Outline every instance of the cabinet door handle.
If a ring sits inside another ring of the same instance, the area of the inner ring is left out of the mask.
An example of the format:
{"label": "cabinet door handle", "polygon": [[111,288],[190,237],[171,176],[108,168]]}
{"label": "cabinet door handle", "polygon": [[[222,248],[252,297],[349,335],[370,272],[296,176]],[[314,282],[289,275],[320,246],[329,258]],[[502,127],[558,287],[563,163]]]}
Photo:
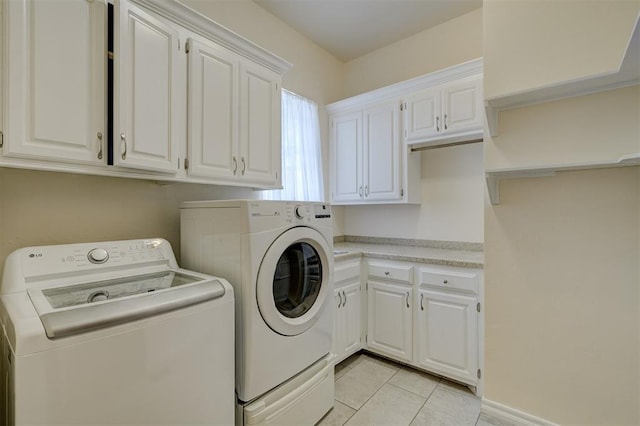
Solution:
{"label": "cabinet door handle", "polygon": [[408,308],[410,307],[409,302],[409,298],[410,292],[407,292],[406,295],[406,307]]}
{"label": "cabinet door handle", "polygon": [[124,133],[121,133],[120,138],[121,136],[121,140],[124,144],[124,149],[121,155],[122,160],[124,160],[126,159],[127,151],[127,145],[126,138]]}
{"label": "cabinet door handle", "polygon": [[232,157],[233,165],[233,174],[236,175],[238,166],[236,157],[234,156]]}
{"label": "cabinet door handle", "polygon": [[361,185],[359,188],[359,195],[362,199],[363,195],[363,188]]}
{"label": "cabinet door handle", "polygon": [[97,155],[97,158],[101,160],[103,157],[103,136],[102,132],[98,131],[97,136],[99,143],[99,151]]}
{"label": "cabinet door handle", "polygon": [[344,291],[342,291],[342,294],[344,298],[343,305],[344,306],[346,306],[347,300],[346,295]]}
{"label": "cabinet door handle", "polygon": [[342,297],[340,292],[338,292],[339,301],[338,302],[338,309],[341,308],[342,304]]}
{"label": "cabinet door handle", "polygon": [[365,186],[365,197],[368,197],[369,193],[369,189],[368,186],[369,185]]}
{"label": "cabinet door handle", "polygon": [[444,117],[444,130],[447,130],[448,129],[447,122],[447,114],[445,114]]}
{"label": "cabinet door handle", "polygon": [[439,121],[439,116],[437,116],[436,119],[436,128],[437,132],[440,132]]}
{"label": "cabinet door handle", "polygon": [[424,294],[421,294],[420,297],[420,307],[421,311],[424,311],[423,302],[423,300]]}
{"label": "cabinet door handle", "polygon": [[242,168],[241,174],[243,175],[245,174],[246,166],[245,160],[243,156],[242,158],[241,156]]}

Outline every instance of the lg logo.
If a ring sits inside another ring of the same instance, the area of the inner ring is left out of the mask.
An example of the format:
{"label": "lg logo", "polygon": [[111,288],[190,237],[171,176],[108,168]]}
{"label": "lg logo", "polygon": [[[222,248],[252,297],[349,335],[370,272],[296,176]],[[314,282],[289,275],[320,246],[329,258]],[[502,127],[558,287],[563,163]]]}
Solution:
{"label": "lg logo", "polygon": [[38,258],[43,256],[43,254],[41,253],[30,253],[29,256],[31,258]]}

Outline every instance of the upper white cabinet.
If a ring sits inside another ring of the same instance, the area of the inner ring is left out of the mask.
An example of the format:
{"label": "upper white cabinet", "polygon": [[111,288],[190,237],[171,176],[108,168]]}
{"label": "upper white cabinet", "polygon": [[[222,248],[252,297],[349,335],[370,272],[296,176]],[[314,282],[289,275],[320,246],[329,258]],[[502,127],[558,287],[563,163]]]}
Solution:
{"label": "upper white cabinet", "polygon": [[[0,3],[3,9],[4,69],[6,94],[3,98],[3,111],[0,166],[153,179],[270,188],[280,187],[281,150],[280,107],[281,77],[290,64],[176,1],[158,0],[114,0],[110,7],[105,0],[14,0]],[[114,35],[113,88],[107,76],[107,41],[110,31]],[[106,128],[108,97],[113,92],[113,129]],[[114,16],[110,26],[107,8],[114,7]],[[191,40],[191,53],[187,55],[187,40]]]}
{"label": "upper white cabinet", "polygon": [[191,176],[208,177],[226,180],[236,180],[238,168],[238,133],[239,111],[238,102],[239,56],[222,47],[208,41],[191,38],[188,43],[188,103],[189,107],[188,128],[188,157],[190,161],[188,172]]}
{"label": "upper white cabinet", "polygon": [[265,68],[243,61],[240,67],[240,126],[239,175],[240,179],[262,186],[280,186],[281,152],[281,101],[280,76]]}
{"label": "upper white cabinet", "polygon": [[483,119],[484,115],[482,91],[482,75],[473,75],[461,79],[457,79],[435,87],[422,90],[407,97],[404,104],[405,112],[405,139],[408,144],[419,144],[425,146],[483,138]]}
{"label": "upper white cabinet", "polygon": [[417,202],[419,179],[419,156],[408,153],[401,139],[400,101],[396,98],[387,101],[371,104],[359,110],[334,111],[331,116],[331,186],[332,204],[396,203]]}
{"label": "upper white cabinet", "polygon": [[332,119],[332,199],[333,203],[350,202],[369,202],[402,200],[403,195],[402,174],[403,166],[399,122],[400,103],[395,100],[370,106],[362,111],[335,115]]}
{"label": "upper white cabinet", "polygon": [[114,63],[114,89],[115,99],[113,152],[114,150],[114,165],[174,174],[178,171],[178,145],[184,141],[177,122],[186,109],[183,102],[186,85],[180,66],[178,26],[127,1],[121,0],[115,3],[116,21]]}
{"label": "upper white cabinet", "polygon": [[276,73],[253,64],[226,48],[201,38],[193,37],[188,40],[188,102],[189,106],[188,129],[188,175],[214,179],[223,182],[262,186],[278,186],[281,157],[280,120],[280,76]]}
{"label": "upper white cabinet", "polygon": [[420,203],[420,155],[412,149],[482,140],[483,131],[482,80],[482,58],[327,105],[331,127],[330,166],[331,200],[333,204],[363,204]]}
{"label": "upper white cabinet", "polygon": [[5,95],[2,155],[10,158],[39,160],[99,166],[106,165],[107,134],[106,123],[106,62],[107,10],[106,2],[81,0],[52,1],[12,0],[4,2],[5,72]]}

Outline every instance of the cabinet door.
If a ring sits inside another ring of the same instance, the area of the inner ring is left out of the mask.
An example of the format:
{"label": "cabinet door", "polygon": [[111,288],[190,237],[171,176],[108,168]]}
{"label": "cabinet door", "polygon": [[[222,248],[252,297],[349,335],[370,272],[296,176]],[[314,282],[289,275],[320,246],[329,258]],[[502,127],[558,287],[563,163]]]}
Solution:
{"label": "cabinet door", "polygon": [[371,201],[394,200],[401,199],[401,160],[399,120],[399,101],[391,101],[365,110],[363,114],[363,140],[365,164],[364,171],[364,195],[366,200]]}
{"label": "cabinet door", "polygon": [[186,112],[180,107],[186,88],[186,84],[179,68],[179,47],[178,30],[174,25],[163,19],[141,9],[125,0],[116,2],[116,18],[114,72],[114,91],[116,111],[114,117],[114,164],[118,166],[176,174],[178,167],[178,160],[177,156],[178,144],[183,143],[186,136],[179,133],[178,114]]}
{"label": "cabinet door", "polygon": [[477,341],[478,331],[476,305],[477,301],[476,297],[420,289],[419,293],[418,322],[418,364],[428,369],[446,376],[472,384],[477,383],[478,354],[478,345]]}
{"label": "cabinet door", "polygon": [[407,97],[405,103],[406,108],[404,113],[405,119],[405,140],[408,142],[420,141],[439,136],[443,129],[441,111],[441,87],[438,86],[420,91],[411,96]]}
{"label": "cabinet door", "polygon": [[3,155],[9,156],[95,165],[106,165],[106,51],[107,18],[105,1],[69,0],[36,1],[28,0],[12,0],[4,2],[6,17],[6,33],[10,42],[5,43],[7,81],[5,110],[7,119],[4,135]]}
{"label": "cabinet door", "polygon": [[411,361],[412,355],[412,331],[411,288],[406,286],[398,285],[369,280],[368,285],[368,320],[367,345],[369,349],[402,360]]}
{"label": "cabinet door", "polygon": [[341,288],[343,299],[343,304],[342,309],[344,316],[343,322],[344,332],[344,349],[345,357],[354,353],[361,348],[361,324],[360,318],[361,313],[360,288],[359,276],[358,281]]}
{"label": "cabinet door", "polygon": [[188,79],[188,156],[190,165],[188,171],[189,175],[230,180],[236,180],[238,171],[238,72],[239,61],[235,54],[220,46],[190,38],[189,42]]}
{"label": "cabinet door", "polygon": [[336,305],[336,313],[334,327],[334,352],[338,357],[336,361],[337,363],[358,351],[361,347],[361,324],[360,317],[361,313],[360,288],[359,276],[354,283],[341,286],[334,290],[334,297]]}
{"label": "cabinet door", "polygon": [[478,131],[482,132],[483,125],[482,90],[482,78],[478,76],[472,76],[446,86],[443,92],[443,131],[450,135],[470,131]]}
{"label": "cabinet door", "polygon": [[278,186],[281,179],[280,173],[281,165],[281,101],[280,78],[277,74],[258,66],[244,61],[240,66],[240,142],[239,175],[240,179],[249,184],[255,184],[259,186]]}
{"label": "cabinet door", "polygon": [[362,161],[363,154],[362,133],[362,114],[358,112],[349,114],[334,116],[331,125],[332,129],[331,148],[332,202],[336,203],[352,201],[361,201],[364,195]]}

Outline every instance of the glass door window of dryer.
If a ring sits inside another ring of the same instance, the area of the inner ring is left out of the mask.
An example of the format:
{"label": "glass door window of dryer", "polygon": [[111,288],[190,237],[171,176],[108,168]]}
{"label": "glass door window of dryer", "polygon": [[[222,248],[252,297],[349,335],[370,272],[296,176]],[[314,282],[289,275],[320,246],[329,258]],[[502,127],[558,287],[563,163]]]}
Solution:
{"label": "glass door window of dryer", "polygon": [[303,316],[314,304],[319,295],[322,283],[322,265],[320,257],[316,249],[306,242],[298,242],[289,246],[280,257],[276,266],[273,282],[273,296],[276,307],[281,314],[289,318],[297,318]]}

